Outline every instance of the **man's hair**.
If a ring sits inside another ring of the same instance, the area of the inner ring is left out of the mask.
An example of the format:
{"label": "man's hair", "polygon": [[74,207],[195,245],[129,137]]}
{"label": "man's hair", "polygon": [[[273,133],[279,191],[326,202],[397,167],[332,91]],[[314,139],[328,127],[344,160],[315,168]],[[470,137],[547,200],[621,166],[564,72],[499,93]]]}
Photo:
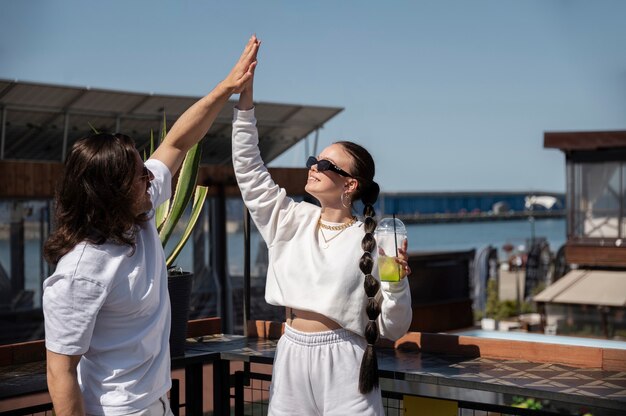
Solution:
{"label": "man's hair", "polygon": [[135,142],[127,135],[99,133],[78,140],[73,146],[67,158],[63,174],[57,189],[55,215],[56,228],[44,245],[44,256],[49,263],[57,264],[60,259],[82,241],[100,245],[106,241],[129,246],[134,250],[137,226],[149,218],[147,214],[133,215],[133,204],[138,195],[133,195],[132,190],[137,165]]}

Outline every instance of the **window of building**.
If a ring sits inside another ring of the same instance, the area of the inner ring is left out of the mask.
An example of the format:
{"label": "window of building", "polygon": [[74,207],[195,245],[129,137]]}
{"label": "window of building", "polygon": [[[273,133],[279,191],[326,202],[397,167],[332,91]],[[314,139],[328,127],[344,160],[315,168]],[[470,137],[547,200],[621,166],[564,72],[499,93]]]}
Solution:
{"label": "window of building", "polygon": [[596,245],[621,246],[621,241],[626,235],[626,221],[624,217],[626,174],[626,163],[622,161],[606,161],[599,163],[595,161],[569,161],[568,166],[568,185],[569,207],[568,236],[570,240]]}

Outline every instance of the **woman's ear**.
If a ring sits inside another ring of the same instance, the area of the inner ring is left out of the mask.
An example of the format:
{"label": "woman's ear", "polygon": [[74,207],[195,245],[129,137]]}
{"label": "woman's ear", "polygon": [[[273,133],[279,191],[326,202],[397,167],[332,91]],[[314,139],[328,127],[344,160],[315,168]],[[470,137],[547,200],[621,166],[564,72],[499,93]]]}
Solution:
{"label": "woman's ear", "polygon": [[352,178],[347,181],[345,185],[345,190],[350,193],[352,193],[356,191],[358,186],[358,182],[357,180]]}

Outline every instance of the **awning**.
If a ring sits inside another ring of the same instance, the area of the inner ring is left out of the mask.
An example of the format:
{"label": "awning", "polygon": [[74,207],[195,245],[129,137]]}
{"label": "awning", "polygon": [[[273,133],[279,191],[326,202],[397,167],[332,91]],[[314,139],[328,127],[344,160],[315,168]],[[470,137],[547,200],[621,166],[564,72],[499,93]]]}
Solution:
{"label": "awning", "polygon": [[595,305],[622,307],[626,306],[626,271],[616,271],[594,270],[578,269],[570,272],[538,294],[532,299],[537,302]]}

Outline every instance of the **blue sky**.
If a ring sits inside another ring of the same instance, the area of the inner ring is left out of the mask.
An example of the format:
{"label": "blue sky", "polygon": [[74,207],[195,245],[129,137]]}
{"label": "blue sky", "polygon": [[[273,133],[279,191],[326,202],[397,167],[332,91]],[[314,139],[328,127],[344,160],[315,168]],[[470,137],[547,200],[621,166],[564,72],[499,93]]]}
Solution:
{"label": "blue sky", "polygon": [[[384,191],[542,190],[564,191],[564,157],[560,151],[543,149],[543,131],[626,130],[626,0],[533,0],[333,1],[166,1],[4,0],[0,17],[0,78],[122,90],[199,96],[207,92],[228,72],[252,32],[263,40],[254,92],[258,101],[345,107],[320,133],[320,148],[340,139],[355,140],[370,149],[377,163],[377,179]],[[305,145],[299,145],[276,161],[275,166],[300,166],[305,161]]]}

